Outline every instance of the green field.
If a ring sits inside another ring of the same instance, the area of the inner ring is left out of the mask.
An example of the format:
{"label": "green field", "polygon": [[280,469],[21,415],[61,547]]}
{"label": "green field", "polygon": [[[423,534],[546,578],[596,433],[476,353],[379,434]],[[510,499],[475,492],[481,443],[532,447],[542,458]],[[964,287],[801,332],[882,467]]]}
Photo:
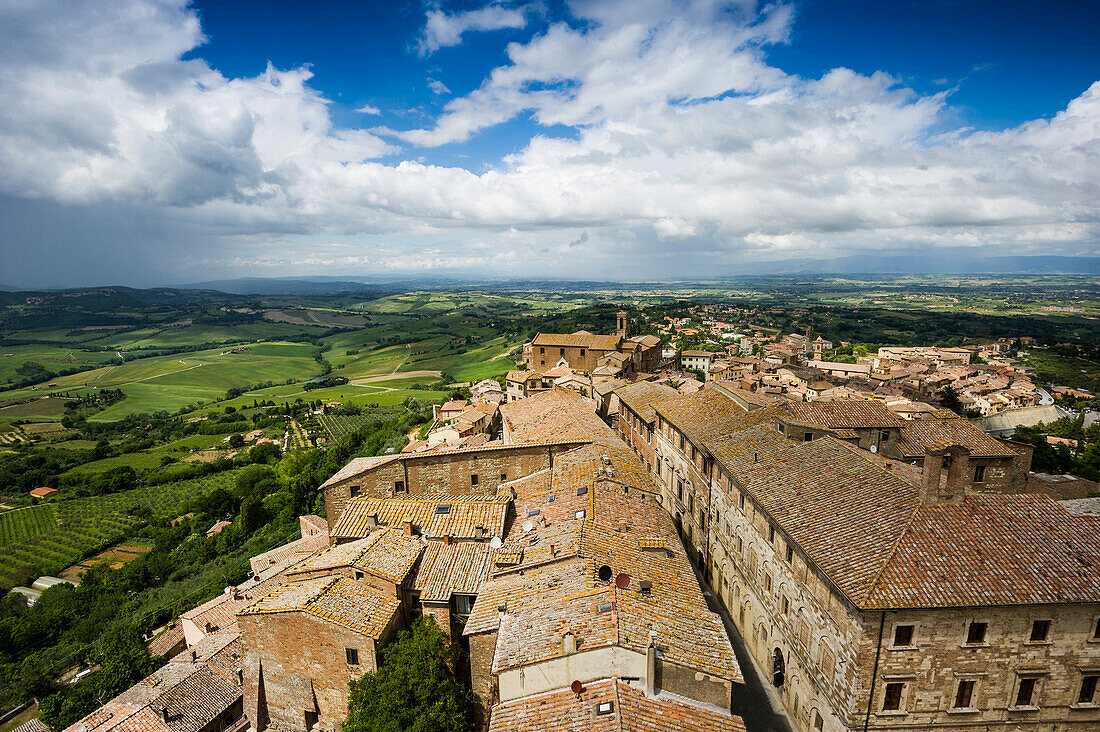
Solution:
{"label": "green field", "polygon": [[56,528],[24,538],[0,548],[0,586],[10,587],[14,576],[21,570],[30,569],[36,574],[55,574],[71,564],[123,538],[128,530],[140,520],[128,512],[138,506],[147,506],[156,518],[172,518],[178,516],[186,502],[219,488],[229,489],[235,478],[235,471],[226,471],[212,476],[156,486],[150,486],[108,495],[59,501],[51,505],[57,519]]}
{"label": "green field", "polygon": [[11,510],[0,514],[0,546],[5,546],[57,529],[57,520],[52,506],[44,504]]}

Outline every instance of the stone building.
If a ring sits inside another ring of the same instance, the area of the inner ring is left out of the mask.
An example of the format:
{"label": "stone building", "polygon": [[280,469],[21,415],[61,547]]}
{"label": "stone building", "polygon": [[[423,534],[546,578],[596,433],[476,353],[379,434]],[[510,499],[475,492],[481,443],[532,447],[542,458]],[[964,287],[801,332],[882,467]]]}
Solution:
{"label": "stone building", "polygon": [[630,373],[651,373],[656,371],[661,361],[661,338],[650,335],[629,337],[627,312],[620,310],[617,314],[617,332],[613,335],[599,335],[583,330],[568,334],[538,333],[523,349],[523,360],[529,370],[540,374],[560,365],[587,375],[596,375],[602,367],[604,375],[613,376]]}
{"label": "stone building", "polygon": [[780,412],[753,424],[746,417],[772,408],[722,418],[722,399],[704,392],[657,405],[657,447],[665,506],[678,518],[682,535],[758,661],[768,670],[799,730],[1034,729],[1086,730],[1100,727],[1100,571],[1100,533],[1094,516],[1078,516],[1046,497],[976,490],[966,444],[929,443],[919,466],[893,460],[826,433],[809,441],[792,439],[778,431]]}
{"label": "stone building", "polygon": [[242,695],[242,675],[243,651],[237,633],[226,633],[212,635],[190,651],[178,655],[152,674],[65,729],[65,732],[241,732],[247,728],[248,721],[243,712]]}
{"label": "stone building", "polygon": [[653,442],[653,435],[656,419],[655,404],[680,396],[676,390],[666,385],[649,382],[637,382],[619,387],[615,391],[619,403],[618,418],[615,422],[620,436],[641,458],[651,472],[655,470],[657,458]]}
{"label": "stone building", "polygon": [[313,729],[336,730],[347,714],[349,682],[377,668],[379,650],[400,626],[400,600],[365,583],[334,574],[287,583],[237,613],[245,659],[244,680],[244,708],[255,729],[261,730],[270,725],[280,729],[305,731]]}

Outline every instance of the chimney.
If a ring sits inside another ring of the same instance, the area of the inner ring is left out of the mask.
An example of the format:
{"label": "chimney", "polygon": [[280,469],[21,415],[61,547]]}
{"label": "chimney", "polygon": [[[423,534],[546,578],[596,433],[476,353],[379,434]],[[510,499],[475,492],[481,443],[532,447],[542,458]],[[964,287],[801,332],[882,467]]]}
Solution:
{"label": "chimney", "polygon": [[[197,660],[197,650],[193,648],[189,650],[190,660],[193,662]],[[205,626],[207,632],[210,633],[210,625],[208,622]]]}
{"label": "chimney", "polygon": [[379,524],[378,517],[377,513],[370,513],[366,518],[367,528],[372,529],[378,528]]}
{"label": "chimney", "polygon": [[569,655],[576,652],[576,640],[574,634],[570,632],[565,634],[563,638],[562,655]]}
{"label": "chimney", "polygon": [[444,534],[443,539],[444,546],[445,545],[449,545],[452,543],[452,539],[450,534]]}
{"label": "chimney", "polygon": [[555,543],[550,543],[549,546],[549,552],[551,556],[551,557],[556,556],[556,548],[557,548]]}
{"label": "chimney", "polygon": [[[969,476],[969,449],[959,445],[953,445],[937,450],[927,448],[922,469],[922,481],[920,493],[920,500],[927,505],[946,503],[961,503],[965,500],[966,488]],[[947,470],[946,481],[943,481],[943,469]]]}
{"label": "chimney", "polygon": [[656,691],[656,647],[654,638],[651,636],[649,645],[646,650],[646,668],[645,689],[646,695],[651,697],[655,695]]}
{"label": "chimney", "polygon": [[167,724],[169,723],[169,713],[167,707],[159,709],[160,714],[164,723]]}
{"label": "chimney", "polygon": [[413,526],[411,518],[406,517],[402,521],[402,527],[404,535],[411,536],[413,533]]}
{"label": "chimney", "polygon": [[479,539],[483,539],[487,536],[487,531],[486,527],[478,525],[480,526],[475,527],[475,538]]}

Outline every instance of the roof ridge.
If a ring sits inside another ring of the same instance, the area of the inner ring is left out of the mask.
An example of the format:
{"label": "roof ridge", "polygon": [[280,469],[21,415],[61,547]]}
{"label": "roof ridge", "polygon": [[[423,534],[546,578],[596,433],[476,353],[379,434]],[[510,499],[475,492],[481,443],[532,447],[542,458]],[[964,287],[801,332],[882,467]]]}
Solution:
{"label": "roof ridge", "polygon": [[875,592],[882,576],[890,566],[894,559],[903,539],[907,536],[921,511],[923,504],[917,504],[913,508],[902,531],[901,530],[886,555],[879,569],[869,583],[865,594],[862,599],[865,605],[870,605],[871,599]]}

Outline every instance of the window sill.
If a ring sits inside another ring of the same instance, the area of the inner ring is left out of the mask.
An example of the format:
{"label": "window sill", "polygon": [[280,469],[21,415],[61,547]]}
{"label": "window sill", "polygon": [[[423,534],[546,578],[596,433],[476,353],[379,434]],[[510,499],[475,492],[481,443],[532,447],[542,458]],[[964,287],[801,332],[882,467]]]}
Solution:
{"label": "window sill", "polygon": [[1094,703],[1072,703],[1069,708],[1072,710],[1092,711],[1100,708],[1100,704]]}
{"label": "window sill", "polygon": [[963,715],[974,714],[978,714],[981,710],[977,708],[949,708],[945,711],[949,714]]}
{"label": "window sill", "polygon": [[1040,708],[1036,706],[1011,706],[1006,709],[1010,712],[1021,713],[1032,713],[1040,711]]}
{"label": "window sill", "polygon": [[908,645],[906,646],[890,646],[885,650],[891,651],[895,651],[900,652],[917,650],[919,648],[915,645]]}
{"label": "window sill", "polygon": [[1050,640],[1046,640],[1042,641],[1028,641],[1024,642],[1024,645],[1029,646],[1052,646],[1054,643]]}
{"label": "window sill", "polygon": [[908,712],[904,710],[895,710],[891,711],[881,711],[875,714],[876,716],[883,717],[897,718],[904,717],[908,716]]}
{"label": "window sill", "polygon": [[984,642],[980,643],[964,643],[959,646],[962,649],[975,649],[990,648],[991,644],[988,642]]}

